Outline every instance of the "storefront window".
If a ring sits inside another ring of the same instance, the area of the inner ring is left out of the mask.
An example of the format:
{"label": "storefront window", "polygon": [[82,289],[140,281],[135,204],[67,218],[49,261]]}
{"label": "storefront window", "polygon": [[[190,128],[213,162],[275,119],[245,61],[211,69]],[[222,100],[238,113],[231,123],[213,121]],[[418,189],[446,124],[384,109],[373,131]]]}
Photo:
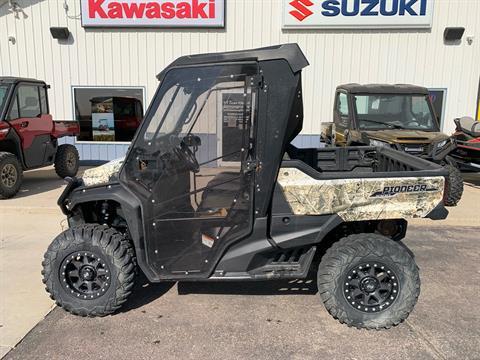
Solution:
{"label": "storefront window", "polygon": [[75,119],[79,121],[80,127],[80,134],[77,138],[78,141],[113,142],[127,142],[131,141],[143,118],[143,108],[144,90],[140,88],[74,88]]}

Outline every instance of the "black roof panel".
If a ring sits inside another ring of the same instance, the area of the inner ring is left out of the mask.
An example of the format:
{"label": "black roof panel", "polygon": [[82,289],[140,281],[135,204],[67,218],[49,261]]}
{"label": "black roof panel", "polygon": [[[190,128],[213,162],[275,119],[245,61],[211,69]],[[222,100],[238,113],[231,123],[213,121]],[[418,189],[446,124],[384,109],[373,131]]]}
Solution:
{"label": "black roof panel", "polygon": [[6,76],[7,77],[0,77],[0,83],[9,84],[14,84],[20,82],[32,82],[45,84],[45,82],[40,80],[29,78],[14,77],[10,77]]}
{"label": "black roof panel", "polygon": [[184,56],[177,59],[158,75],[157,78],[160,78],[163,73],[169,68],[200,64],[217,63],[222,62],[245,61],[251,60],[256,61],[262,61],[284,59],[289,63],[290,67],[294,73],[309,65],[308,61],[298,45],[299,44],[294,43],[286,44],[248,50],[214,53],[201,54]]}
{"label": "black roof panel", "polygon": [[413,85],[405,84],[363,84],[351,83],[351,84],[338,85],[337,90],[341,89],[353,94],[358,93],[367,93],[390,94],[421,94],[428,95],[429,93],[427,88]]}

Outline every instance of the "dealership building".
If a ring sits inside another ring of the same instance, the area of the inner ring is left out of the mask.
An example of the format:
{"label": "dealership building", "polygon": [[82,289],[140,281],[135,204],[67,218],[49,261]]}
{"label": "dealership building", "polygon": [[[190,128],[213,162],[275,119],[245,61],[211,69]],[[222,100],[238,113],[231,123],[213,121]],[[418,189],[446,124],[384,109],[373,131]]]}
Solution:
{"label": "dealership building", "polygon": [[[176,58],[183,55],[255,48],[285,43],[298,43],[311,64],[303,72],[304,128],[294,142],[300,146],[319,146],[321,123],[331,121],[336,86],[347,83],[406,83],[424,86],[429,89],[443,131],[450,135],[454,130],[453,118],[464,116],[480,117],[479,97],[480,85],[480,0],[147,0],[0,0],[0,76],[17,76],[44,80],[51,86],[49,93],[50,109],[54,119],[78,120],[82,131],[78,137],[64,140],[77,146],[82,160],[109,160],[123,156],[158,86],[157,74]],[[237,126],[218,115],[218,127]],[[222,115],[231,104],[221,103],[213,110]],[[222,149],[222,137],[217,137],[218,149]]]}

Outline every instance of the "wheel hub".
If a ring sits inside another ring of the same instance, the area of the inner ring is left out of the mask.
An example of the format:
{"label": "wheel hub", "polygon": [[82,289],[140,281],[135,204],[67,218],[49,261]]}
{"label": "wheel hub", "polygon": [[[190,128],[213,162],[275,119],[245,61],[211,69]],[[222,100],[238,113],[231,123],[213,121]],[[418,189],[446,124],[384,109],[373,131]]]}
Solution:
{"label": "wheel hub", "polygon": [[65,291],[74,297],[89,300],[97,298],[101,296],[106,292],[110,285],[110,270],[108,264],[99,256],[92,252],[83,252],[78,252],[72,253],[65,258],[62,263],[59,275],[60,281]]}
{"label": "wheel hub", "polygon": [[400,289],[397,276],[391,268],[383,264],[374,262],[359,264],[347,272],[343,287],[343,292],[346,300],[352,307],[362,312],[379,312],[384,310],[392,305],[397,297]]}
{"label": "wheel hub", "polygon": [[75,155],[71,153],[69,153],[68,155],[67,153],[66,161],[67,167],[71,169],[75,166]]}
{"label": "wheel hub", "polygon": [[362,280],[360,284],[360,289],[365,292],[370,293],[372,293],[376,291],[379,286],[379,282],[376,278],[369,276],[368,276],[363,279]]}
{"label": "wheel hub", "polygon": [[10,164],[6,164],[3,168],[0,174],[0,178],[3,185],[10,188],[14,186],[17,180],[18,176],[17,170],[16,169],[14,165]]}
{"label": "wheel hub", "polygon": [[96,276],[96,272],[94,268],[92,266],[88,265],[87,266],[83,266],[80,271],[80,275],[81,279],[89,281],[92,281]]}

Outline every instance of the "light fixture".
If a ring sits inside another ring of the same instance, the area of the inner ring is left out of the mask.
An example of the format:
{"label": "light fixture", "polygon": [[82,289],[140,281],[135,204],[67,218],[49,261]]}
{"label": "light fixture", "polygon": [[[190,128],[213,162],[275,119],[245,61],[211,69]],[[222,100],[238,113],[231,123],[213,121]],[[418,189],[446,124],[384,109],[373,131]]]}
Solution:
{"label": "light fixture", "polygon": [[54,39],[63,40],[67,40],[70,36],[70,32],[67,27],[50,27],[50,31],[52,36]]}
{"label": "light fixture", "polygon": [[444,31],[444,40],[448,42],[457,41],[461,40],[465,31],[465,27],[446,27]]}

